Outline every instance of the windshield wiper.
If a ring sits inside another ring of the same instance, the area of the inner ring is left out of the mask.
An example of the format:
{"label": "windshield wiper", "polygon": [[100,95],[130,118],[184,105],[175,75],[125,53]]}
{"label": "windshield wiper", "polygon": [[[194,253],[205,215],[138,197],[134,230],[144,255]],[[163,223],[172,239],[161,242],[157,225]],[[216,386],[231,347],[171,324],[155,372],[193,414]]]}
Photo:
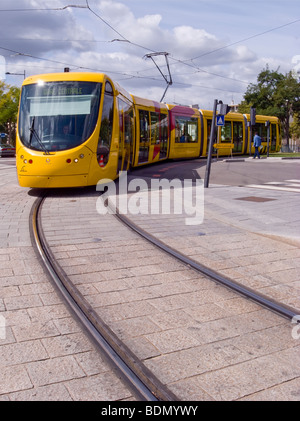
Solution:
{"label": "windshield wiper", "polygon": [[34,116],[32,121],[31,126],[29,129],[30,131],[29,144],[31,147],[32,138],[34,134],[40,146],[44,152],[45,154],[49,155],[50,153],[46,148],[43,143],[34,127],[35,120],[35,116]]}

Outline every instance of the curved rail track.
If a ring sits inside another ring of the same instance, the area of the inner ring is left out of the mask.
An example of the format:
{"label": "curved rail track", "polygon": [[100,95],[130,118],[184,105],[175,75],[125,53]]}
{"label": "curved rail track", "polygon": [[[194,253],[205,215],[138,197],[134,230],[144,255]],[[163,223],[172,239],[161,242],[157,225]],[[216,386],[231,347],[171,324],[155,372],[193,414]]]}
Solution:
{"label": "curved rail track", "polygon": [[117,212],[116,217],[126,225],[143,237],[162,250],[200,273],[205,275],[214,281],[233,290],[241,295],[270,310],[288,319],[292,319],[299,314],[299,311],[293,308],[271,299],[268,297],[238,283],[203,265],[174,249],[170,247],[147,232],[142,229],[125,216]]}
{"label": "curved rail track", "polygon": [[[32,242],[39,258],[51,279],[80,321],[102,351],[107,356],[136,394],[139,399],[149,401],[176,401],[180,400],[163,384],[153,374],[112,331],[102,320],[79,291],[56,261],[48,245],[44,235],[41,223],[40,211],[45,197],[41,197],[36,200],[31,211],[30,220],[30,230]],[[282,304],[236,282],[207,267],[202,265],[168,246],[164,243],[140,228],[126,217],[117,213],[116,216],[121,222],[157,247],[215,282],[224,286],[268,309],[290,320],[297,316],[297,310]]]}
{"label": "curved rail track", "polygon": [[30,231],[32,242],[38,256],[50,278],[88,333],[93,339],[102,352],[105,354],[127,383],[133,390],[138,398],[147,401],[173,401],[179,399],[154,376],[110,329],[96,313],[72,282],[56,261],[50,249],[44,236],[41,224],[40,210],[45,197],[41,197],[36,200],[32,208],[30,216]]}

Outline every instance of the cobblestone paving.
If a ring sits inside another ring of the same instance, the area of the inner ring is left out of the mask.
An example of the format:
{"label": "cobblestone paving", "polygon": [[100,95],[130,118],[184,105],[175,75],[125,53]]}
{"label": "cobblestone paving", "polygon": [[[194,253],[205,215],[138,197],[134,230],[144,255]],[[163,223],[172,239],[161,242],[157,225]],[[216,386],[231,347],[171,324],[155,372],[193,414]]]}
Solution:
{"label": "cobblestone paving", "polygon": [[0,277],[0,356],[0,400],[24,401],[41,400],[61,401],[84,400],[133,400],[132,394],[114,373],[105,360],[101,357],[67,309],[64,303],[53,288],[36,258],[30,239],[28,225],[30,209],[36,198],[33,190],[21,189],[17,184],[15,170],[11,167],[1,165],[1,173],[0,186],[1,190],[0,255],[1,268]]}
{"label": "cobblestone paving", "polygon": [[[47,240],[62,267],[102,318],[158,378],[183,400],[300,400],[300,340],[295,338],[296,326],[288,321],[212,282],[158,250],[117,221],[113,215],[99,215],[95,209],[99,195],[91,189],[49,195],[43,207],[42,220]],[[133,400],[131,394],[98,354],[71,315],[49,282],[38,262],[31,246],[28,229],[29,212],[37,191],[18,188],[14,169],[1,166],[0,314],[5,321],[5,337],[0,340],[0,400]],[[286,236],[279,230],[281,214],[276,215],[268,208],[269,222],[260,217],[254,227],[250,202],[235,200],[240,197],[259,195],[255,191],[227,190],[220,188],[218,194],[211,188],[207,194],[205,220],[201,226],[187,228],[177,217],[161,216],[153,219],[146,215],[135,216],[134,220],[166,242],[206,264],[238,280],[299,308],[299,245],[293,231],[298,222],[288,218]],[[238,209],[242,202],[249,212],[242,218]],[[289,198],[284,194],[271,192],[283,202]],[[226,204],[231,200],[234,205],[226,209]]]}
{"label": "cobblestone paving", "polygon": [[[300,395],[300,342],[292,337],[293,324],[220,286],[215,284],[158,250],[117,221],[113,215],[99,215],[96,211],[97,194],[86,195],[48,198],[42,213],[46,237],[60,264],[104,320],[143,361],[146,366],[182,400],[246,400],[273,399],[298,400]],[[209,219],[197,231],[208,232],[209,228],[214,230],[214,241],[205,240],[203,235],[194,235],[181,225],[178,218],[151,218],[144,215],[132,218],[163,239],[185,251],[189,247],[212,262],[213,251],[223,253],[245,248],[249,251],[258,248],[274,254],[274,240],[241,231],[236,227],[224,225],[221,233],[221,225]],[[245,252],[235,254],[233,269],[239,270],[238,256],[248,256]],[[255,272],[248,272],[246,277],[256,276],[255,283],[259,277]],[[286,252],[296,250],[296,246],[287,245]],[[286,270],[284,264],[276,270]],[[215,269],[223,266],[215,264]]]}

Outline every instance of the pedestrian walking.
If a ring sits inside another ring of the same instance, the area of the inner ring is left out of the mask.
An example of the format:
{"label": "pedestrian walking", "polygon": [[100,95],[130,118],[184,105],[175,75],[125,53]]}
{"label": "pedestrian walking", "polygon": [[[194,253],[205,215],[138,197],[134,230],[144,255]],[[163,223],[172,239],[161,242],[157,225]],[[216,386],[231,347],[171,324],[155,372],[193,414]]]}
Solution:
{"label": "pedestrian walking", "polygon": [[253,139],[255,150],[255,152],[253,158],[254,160],[256,156],[260,159],[259,149],[261,145],[261,140],[262,142],[260,135],[259,137],[258,132],[255,132],[254,139]]}

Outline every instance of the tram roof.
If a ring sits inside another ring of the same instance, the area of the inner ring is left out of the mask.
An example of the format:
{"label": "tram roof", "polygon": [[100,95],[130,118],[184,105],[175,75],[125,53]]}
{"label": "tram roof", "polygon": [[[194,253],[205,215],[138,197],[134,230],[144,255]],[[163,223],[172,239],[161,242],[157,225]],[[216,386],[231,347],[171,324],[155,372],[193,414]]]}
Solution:
{"label": "tram roof", "polygon": [[57,81],[76,81],[99,82],[103,82],[105,78],[107,78],[106,74],[101,73],[81,72],[62,72],[60,73],[55,73],[41,74],[30,76],[25,79],[23,83],[24,84],[38,83],[38,81],[52,82]]}
{"label": "tram roof", "polygon": [[158,111],[167,111],[168,109],[167,105],[164,103],[157,102],[155,101],[142,98],[138,97],[139,96],[132,95],[134,102],[137,106],[146,107],[148,108],[151,107]]}

